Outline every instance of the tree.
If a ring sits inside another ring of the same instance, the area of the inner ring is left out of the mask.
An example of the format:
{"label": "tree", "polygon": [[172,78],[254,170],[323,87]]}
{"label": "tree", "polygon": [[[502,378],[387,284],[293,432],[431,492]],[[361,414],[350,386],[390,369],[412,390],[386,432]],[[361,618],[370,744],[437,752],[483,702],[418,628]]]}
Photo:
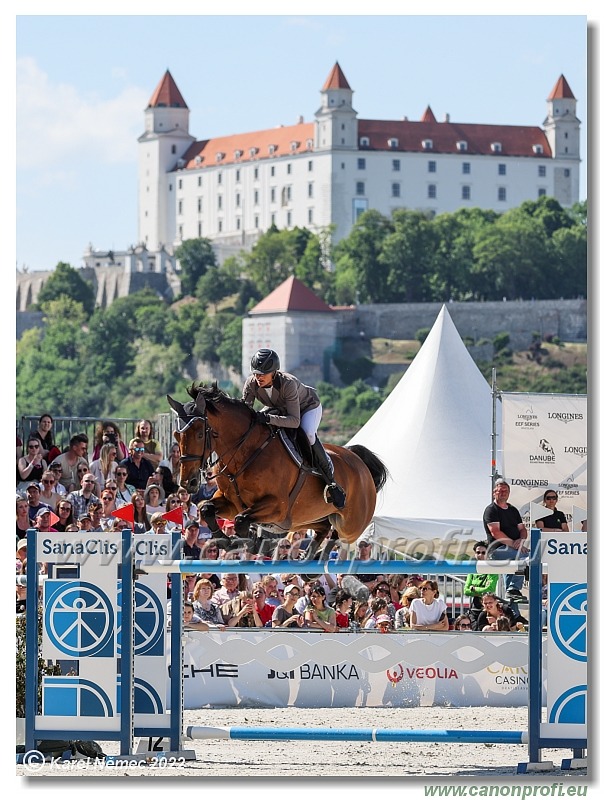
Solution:
{"label": "tree", "polygon": [[292,231],[279,231],[274,225],[257,241],[250,253],[244,255],[246,274],[256,285],[262,296],[266,296],[285,280],[295,273],[299,257],[300,243],[299,228]]}
{"label": "tree", "polygon": [[239,278],[226,266],[218,267],[209,268],[207,272],[199,279],[196,289],[196,295],[200,303],[205,307],[211,304],[214,306],[214,311],[217,311],[217,304],[225,298],[237,292],[239,288]]}
{"label": "tree", "polygon": [[435,233],[429,217],[422,212],[399,209],[393,213],[393,230],[384,240],[382,250],[378,260],[382,267],[388,271],[388,287],[391,295],[384,302],[422,302],[430,299],[430,294],[428,277],[433,271],[434,254],[437,242]]}
{"label": "tree", "polygon": [[185,240],[176,250],[174,254],[180,265],[181,272],[180,276],[182,295],[194,295],[199,280],[209,268],[217,266],[216,256],[210,240],[203,238]]}
{"label": "tree", "polygon": [[[362,214],[354,225],[348,237],[340,242],[334,249],[334,259],[336,266],[335,291],[338,302],[380,303],[389,301],[388,266],[378,259],[383,250],[384,241],[393,230],[392,221],[375,210],[368,210]],[[351,287],[355,290],[355,297],[347,296]]]}
{"label": "tree", "polygon": [[220,361],[223,365],[231,367],[239,372],[241,370],[242,358],[242,318],[238,316],[225,325],[222,340],[215,349]]}
{"label": "tree", "polygon": [[65,262],[59,262],[56,267],[42,287],[38,296],[38,304],[41,309],[48,303],[62,297],[66,297],[80,304],[88,317],[94,312],[95,298],[94,291],[91,284],[83,279],[78,271]]}

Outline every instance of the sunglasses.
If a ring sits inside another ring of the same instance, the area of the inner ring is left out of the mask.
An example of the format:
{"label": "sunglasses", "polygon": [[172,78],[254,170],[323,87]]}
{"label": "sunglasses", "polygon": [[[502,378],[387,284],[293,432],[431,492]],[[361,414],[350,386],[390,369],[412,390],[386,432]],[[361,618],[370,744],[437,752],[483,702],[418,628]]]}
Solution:
{"label": "sunglasses", "polygon": [[462,629],[470,629],[471,627],[471,625],[467,623],[462,623],[464,624],[460,624],[459,628]]}
{"label": "sunglasses", "polygon": [[134,452],[140,452],[140,453],[144,452],[145,448],[143,447],[136,447],[131,449]]}
{"label": "sunglasses", "polygon": [[549,495],[551,496],[546,496],[545,499],[547,501],[552,500],[556,500],[558,499],[557,495]]}
{"label": "sunglasses", "polygon": [[46,479],[41,482],[47,485],[54,485],[55,481],[54,480],[50,480]]}
{"label": "sunglasses", "polygon": [[28,449],[37,449],[41,446],[38,444],[29,444],[28,447]]}
{"label": "sunglasses", "polygon": [[126,477],[128,473],[126,472],[117,471],[116,474],[116,476],[122,477]]}
{"label": "sunglasses", "polygon": [[475,551],[476,555],[486,555],[487,551],[485,550],[477,550]]}

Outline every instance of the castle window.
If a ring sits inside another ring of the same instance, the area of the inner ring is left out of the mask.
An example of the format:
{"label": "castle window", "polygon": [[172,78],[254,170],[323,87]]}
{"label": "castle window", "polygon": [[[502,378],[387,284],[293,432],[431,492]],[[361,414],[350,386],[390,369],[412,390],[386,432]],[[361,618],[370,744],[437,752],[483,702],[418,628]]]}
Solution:
{"label": "castle window", "polygon": [[270,200],[273,204],[276,200],[276,191],[275,187],[271,187],[270,192]]}
{"label": "castle window", "polygon": [[254,180],[258,180],[259,175],[259,171],[258,167],[255,167],[254,170],[253,176]]}
{"label": "castle window", "polygon": [[538,191],[538,197],[542,197],[546,195],[546,189],[544,188],[539,188]]}
{"label": "castle window", "polygon": [[436,199],[437,195],[437,188],[435,184],[429,184],[428,187],[428,198],[431,199]]}
{"label": "castle window", "polygon": [[365,170],[366,168],[366,159],[364,158],[358,158],[357,161],[357,169],[361,170]]}
{"label": "castle window", "polygon": [[546,166],[544,165],[539,165],[538,168],[538,177],[546,177]]}
{"label": "castle window", "polygon": [[240,182],[241,178],[241,170],[239,169],[237,169],[235,174],[235,178],[236,182]]}
{"label": "castle window", "polygon": [[358,195],[364,195],[365,193],[365,182],[361,181],[357,181],[359,182],[356,182],[356,192],[354,192]]}
{"label": "castle window", "polygon": [[173,144],[171,147],[171,152],[172,154],[176,154],[176,145]]}
{"label": "castle window", "polygon": [[395,171],[399,172],[401,168],[401,164],[400,159],[393,159],[392,163],[392,167],[393,171]]}
{"label": "castle window", "polygon": [[426,139],[422,140],[422,148],[425,150],[432,150],[433,148],[433,141],[430,139]]}
{"label": "castle window", "polygon": [[314,161],[310,160],[308,162],[308,170],[309,172],[313,171],[313,162]]}
{"label": "castle window", "polygon": [[287,164],[287,174],[291,174],[292,170],[292,166],[291,164]]}
{"label": "castle window", "polygon": [[308,224],[312,224],[313,222],[313,210],[314,209],[310,208],[308,210]]}
{"label": "castle window", "polygon": [[498,164],[498,175],[506,175],[506,164],[500,164],[502,163]]}
{"label": "castle window", "polygon": [[471,200],[471,190],[470,186],[466,185],[465,185],[463,186],[462,187],[462,200]]}
{"label": "castle window", "polygon": [[506,202],[507,198],[507,193],[506,188],[502,187],[498,187],[498,201],[502,202]]}
{"label": "castle window", "polygon": [[311,182],[309,183],[308,184],[308,197],[311,198],[313,197],[313,183]]}
{"label": "castle window", "polygon": [[269,154],[269,155],[273,155],[275,153],[276,149],[276,145],[272,144],[270,144],[268,148]]}
{"label": "castle window", "polygon": [[360,137],[360,146],[363,147],[369,147],[370,145],[370,141],[369,137]]}
{"label": "castle window", "polygon": [[273,164],[270,169],[270,176],[273,177],[275,176],[275,168]]}
{"label": "castle window", "polygon": [[398,148],[399,144],[399,142],[398,138],[388,138],[388,147],[392,149],[397,148]]}
{"label": "castle window", "polygon": [[287,214],[287,226],[288,228],[291,227],[292,221],[292,215],[291,211],[288,211]]}
{"label": "castle window", "polygon": [[502,152],[502,146],[500,142],[492,142],[490,146],[491,151],[497,153]]}
{"label": "castle window", "polygon": [[432,160],[428,161],[428,172],[431,173],[436,173],[437,169],[437,166],[436,161]]}
{"label": "castle window", "polygon": [[467,151],[468,147],[467,142],[462,140],[461,140],[456,143],[457,150],[461,152],[463,152]]}
{"label": "castle window", "polygon": [[463,162],[462,165],[462,174],[470,174],[471,170],[471,166],[470,162]]}
{"label": "castle window", "polygon": [[538,144],[532,146],[533,152],[536,154],[543,154],[543,149],[542,145]]}
{"label": "castle window", "polygon": [[393,183],[392,186],[392,196],[398,198],[400,197],[400,183]]}

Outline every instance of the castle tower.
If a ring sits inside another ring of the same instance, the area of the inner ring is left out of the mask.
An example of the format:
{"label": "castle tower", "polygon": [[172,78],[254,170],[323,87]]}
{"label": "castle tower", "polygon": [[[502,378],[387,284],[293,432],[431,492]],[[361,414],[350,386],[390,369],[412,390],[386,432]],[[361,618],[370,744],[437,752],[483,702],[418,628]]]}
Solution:
{"label": "castle tower", "polygon": [[352,98],[353,92],[337,61],[321,89],[321,106],[315,114],[315,151],[330,150],[356,149],[358,145],[358,130],[357,113],[352,106]]}
{"label": "castle tower", "polygon": [[176,237],[176,221],[177,211],[175,204],[177,170],[184,165],[183,156],[195,138],[189,134],[189,109],[168,69],[154,91],[145,112],[145,131],[139,138],[139,166],[138,183],[139,191],[138,214],[138,239],[148,250],[157,251],[165,244],[171,245]]}
{"label": "castle tower", "polygon": [[552,151],[554,175],[554,195],[564,204],[572,204],[572,198],[579,196],[580,134],[580,121],[576,115],[577,101],[565,77],[561,74],[547,99],[547,116],[543,124],[543,129]]}

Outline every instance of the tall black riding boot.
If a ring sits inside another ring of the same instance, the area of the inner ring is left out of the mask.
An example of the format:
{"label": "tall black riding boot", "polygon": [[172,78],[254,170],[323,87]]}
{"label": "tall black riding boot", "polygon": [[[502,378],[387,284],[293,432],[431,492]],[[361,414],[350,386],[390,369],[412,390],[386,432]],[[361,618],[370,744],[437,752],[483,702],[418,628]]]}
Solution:
{"label": "tall black riding boot", "polygon": [[325,501],[334,505],[336,508],[341,509],[345,507],[346,496],[344,490],[335,482],[333,468],[320,440],[316,438],[314,443],[311,447],[316,466],[322,474],[327,484],[324,494]]}

